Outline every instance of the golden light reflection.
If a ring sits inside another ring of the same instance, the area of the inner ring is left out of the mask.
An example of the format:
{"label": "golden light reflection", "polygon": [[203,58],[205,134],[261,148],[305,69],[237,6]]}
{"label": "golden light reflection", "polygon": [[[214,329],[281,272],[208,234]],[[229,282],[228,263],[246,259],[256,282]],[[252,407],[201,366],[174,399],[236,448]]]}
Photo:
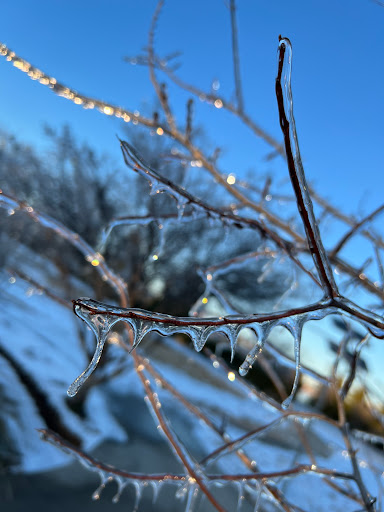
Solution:
{"label": "golden light reflection", "polygon": [[230,185],[232,185],[236,183],[236,179],[235,175],[231,173],[231,174],[228,175],[227,179],[227,183]]}
{"label": "golden light reflection", "polygon": [[208,273],[206,277],[208,281],[211,281],[213,277],[212,274]]}
{"label": "golden light reflection", "polygon": [[216,99],[214,103],[214,106],[219,109],[223,107],[223,104],[222,100],[218,99]]}
{"label": "golden light reflection", "polygon": [[91,262],[91,265],[96,267],[97,266],[101,263],[100,262],[99,260],[95,258],[95,260],[94,258]]}
{"label": "golden light reflection", "polygon": [[153,260],[156,261],[157,261],[159,257],[158,256],[157,254],[154,254],[152,257]]}
{"label": "golden light reflection", "polygon": [[202,303],[205,304],[209,303],[208,302],[208,298],[206,297],[205,297],[202,299]]}
{"label": "golden light reflection", "polygon": [[112,115],[114,113],[114,109],[108,106],[106,106],[103,108],[103,112],[107,115]]}
{"label": "golden light reflection", "polygon": [[233,382],[234,380],[235,382],[236,376],[234,372],[228,372],[228,375],[227,376],[229,381]]}
{"label": "golden light reflection", "polygon": [[158,127],[156,131],[157,134],[161,136],[162,135],[164,134],[164,130],[160,127]]}

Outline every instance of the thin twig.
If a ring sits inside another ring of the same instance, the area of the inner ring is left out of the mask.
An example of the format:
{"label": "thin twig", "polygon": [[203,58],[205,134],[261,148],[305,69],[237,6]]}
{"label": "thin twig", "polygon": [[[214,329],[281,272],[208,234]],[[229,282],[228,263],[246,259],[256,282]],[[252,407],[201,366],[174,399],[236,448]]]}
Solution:
{"label": "thin twig", "polygon": [[372,213],[363,218],[362,220],[357,223],[347,232],[330,253],[331,256],[335,256],[343,248],[350,238],[356,234],[361,227],[366,223],[372,220],[376,216],[384,210],[384,204],[383,204],[372,212]]}
{"label": "thin twig", "polygon": [[244,104],[242,88],[241,79],[240,66],[240,62],[238,44],[238,35],[236,15],[236,0],[230,0],[230,6],[231,32],[232,50],[233,64],[234,74],[235,88],[235,92],[237,104],[237,108],[239,112],[243,112],[244,108]]}
{"label": "thin twig", "polygon": [[167,95],[164,87],[160,86],[156,78],[154,62],[155,62],[154,49],[154,37],[159,16],[164,4],[164,0],[159,0],[152,18],[151,26],[148,39],[148,62],[151,82],[158,97],[161,105],[166,117],[171,132],[175,132],[177,131],[174,117],[170,108]]}
{"label": "thin twig", "polygon": [[[290,41],[286,38],[280,38],[278,68],[278,74],[276,80],[276,93],[279,111],[280,123],[284,138],[289,172],[292,184],[296,197],[299,211],[304,225],[308,240],[309,248],[319,275],[325,297],[337,297],[339,294],[327,256],[323,246],[313,210],[312,202],[309,194],[301,159],[293,113],[291,86],[291,63],[292,53]],[[288,111],[286,111],[282,82],[282,78],[284,67],[288,68],[284,77],[286,89]]]}

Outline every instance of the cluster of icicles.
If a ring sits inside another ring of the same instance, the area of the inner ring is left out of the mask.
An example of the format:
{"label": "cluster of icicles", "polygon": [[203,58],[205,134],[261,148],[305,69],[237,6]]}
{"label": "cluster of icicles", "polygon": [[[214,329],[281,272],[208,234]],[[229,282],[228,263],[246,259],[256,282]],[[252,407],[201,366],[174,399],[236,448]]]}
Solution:
{"label": "cluster of icicles", "polygon": [[[108,484],[116,483],[117,489],[112,499],[112,503],[118,503],[124,491],[129,488],[133,489],[135,496],[132,512],[137,512],[144,493],[152,492],[152,504],[156,502],[163,486],[166,484],[175,486],[175,498],[185,501],[185,512],[192,512],[197,504],[200,489],[196,479],[186,475],[179,475],[161,474],[145,475],[130,473],[112,468],[86,456],[69,445],[63,444],[57,440],[56,435],[44,430],[40,430],[40,435],[43,440],[52,444],[72,456],[89,471],[97,473],[100,479],[100,484],[91,496],[94,501],[99,500],[103,491]],[[238,480],[234,479],[230,483],[237,488],[238,496],[236,512],[239,512],[246,495],[253,497],[255,504],[254,510],[258,510],[258,506],[263,494],[263,485],[258,479],[242,479]],[[205,485],[213,491],[229,484],[228,480],[221,479],[220,476],[205,477],[198,465],[195,470],[203,480]],[[265,499],[273,499],[269,495],[265,494]]]}
{"label": "cluster of icicles", "polygon": [[96,336],[96,348],[92,359],[88,366],[74,382],[69,387],[67,393],[72,398],[95,369],[100,359],[111,328],[120,321],[128,323],[133,332],[133,342],[131,350],[135,349],[149,332],[155,331],[164,336],[168,336],[178,333],[183,333],[189,336],[192,341],[196,351],[201,351],[210,335],[217,333],[223,333],[229,340],[233,360],[237,338],[243,328],[251,329],[257,337],[257,341],[239,368],[240,375],[245,376],[252,367],[262,350],[270,332],[275,327],[285,327],[293,337],[294,345],[296,372],[291,394],[283,403],[281,407],[288,408],[296,392],[300,375],[300,349],[303,324],[311,320],[319,320],[334,312],[333,308],[324,308],[283,318],[269,319],[265,320],[265,315],[232,315],[216,318],[173,317],[165,314],[154,313],[139,309],[110,306],[88,298],[82,298],[74,301],[74,311],[90,328]]}

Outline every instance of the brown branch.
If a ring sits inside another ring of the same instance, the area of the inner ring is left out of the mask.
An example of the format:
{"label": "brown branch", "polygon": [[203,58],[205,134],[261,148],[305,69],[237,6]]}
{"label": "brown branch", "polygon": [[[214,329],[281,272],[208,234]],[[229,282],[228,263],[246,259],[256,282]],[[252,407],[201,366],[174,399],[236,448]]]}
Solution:
{"label": "brown branch", "polygon": [[362,338],[355,348],[347,377],[344,382],[340,391],[341,400],[344,400],[348,393],[355,378],[356,374],[357,366],[360,355],[361,350],[366,342],[369,338],[369,333],[363,338]]}
{"label": "brown branch", "polygon": [[[148,475],[127,472],[116,469],[112,466],[104,464],[95,459],[84,452],[74,447],[52,431],[45,429],[38,430],[43,440],[58,446],[65,451],[72,453],[77,457],[84,460],[89,466],[94,466],[96,470],[99,470],[108,474],[133,480],[146,481],[179,481],[183,482],[187,479],[185,475],[160,474]],[[240,481],[269,480],[275,478],[290,476],[298,476],[305,473],[313,473],[348,480],[354,480],[354,476],[348,473],[343,472],[306,464],[301,464],[293,468],[281,471],[248,473],[244,474],[217,474],[207,475],[206,479],[210,481]],[[220,508],[217,510],[225,510],[217,504]]]}
{"label": "brown branch", "polygon": [[[301,160],[292,107],[292,100],[290,80],[291,66],[291,44],[288,39],[280,38],[279,50],[278,71],[276,82],[276,95],[278,104],[280,123],[284,137],[288,168],[298,207],[305,229],[308,241],[309,248],[319,275],[325,297],[337,297],[339,294],[327,256],[323,246],[313,210],[312,202],[309,193]],[[283,77],[286,82],[286,89],[288,112],[286,110],[282,82],[283,68],[288,66],[287,74]]]}
{"label": "brown branch", "polygon": [[352,236],[357,233],[358,230],[366,223],[372,220],[376,216],[384,210],[384,204],[383,204],[372,212],[372,213],[365,217],[357,223],[347,232],[330,253],[331,257],[337,255]]}
{"label": "brown branch", "polygon": [[136,372],[145,390],[154,415],[155,415],[164,434],[180,460],[191,478],[195,480],[201,490],[218,512],[226,512],[226,510],[218,503],[204,482],[202,477],[198,471],[193,466],[190,460],[190,456],[187,455],[185,450],[172,432],[169,425],[159,407],[158,408],[159,403],[152,390],[149,380],[145,377],[141,371],[138,371],[139,359],[136,355],[134,355],[136,368]]}
{"label": "brown branch", "polygon": [[383,263],[381,257],[379,248],[376,245],[374,248],[376,260],[378,268],[379,275],[381,280],[380,287],[383,288],[384,284],[384,268]]}
{"label": "brown branch", "polygon": [[[135,112],[79,93],[58,82],[56,79],[36,68],[13,52],[5,45],[0,43],[0,53],[21,70],[27,73],[33,79],[38,79],[40,83],[49,87],[53,92],[70,100],[76,104],[87,109],[97,108],[103,114],[120,118],[127,122],[132,121],[136,124],[140,124],[151,129],[156,129],[160,126],[157,120],[147,118]],[[167,126],[160,124],[164,134],[171,137],[185,147],[191,154],[194,160],[200,160],[203,165],[224,188],[246,206],[265,216],[268,221],[291,236],[298,245],[304,247],[305,240],[291,228],[289,224],[283,221],[258,204],[251,201],[234,187],[228,184],[225,177],[218,171],[214,163],[203,154],[202,150],[192,144],[190,140],[186,139],[185,135],[178,132],[172,132]],[[240,115],[234,106],[219,98],[224,108],[239,116],[242,121],[257,135],[261,137],[269,144],[274,147],[280,147],[280,153],[285,156],[284,149],[272,138],[262,130],[244,113]],[[352,222],[349,218],[343,215],[321,198],[311,189],[316,201],[338,218],[348,223]],[[359,274],[353,267],[334,256],[331,261],[339,266],[341,270],[348,273],[355,279]],[[366,278],[359,283],[369,291],[382,299],[383,291],[374,285],[370,280]],[[363,231],[363,235],[384,249],[384,241],[372,236],[369,232]],[[204,93],[193,87],[189,91],[199,96]],[[181,87],[189,89],[182,81],[174,80]],[[213,96],[213,100],[219,97]]]}
{"label": "brown branch", "polygon": [[190,141],[192,133],[192,129],[193,111],[193,99],[189,99],[187,103],[187,110],[186,121],[185,136],[186,140]]}
{"label": "brown branch", "polygon": [[131,145],[124,141],[120,140],[123,155],[126,165],[147,179],[152,183],[160,183],[166,186],[167,192],[177,199],[182,198],[187,204],[194,205],[207,212],[209,216],[217,217],[225,221],[232,221],[232,225],[236,227],[248,227],[257,230],[262,236],[271,240],[287,254],[296,265],[316,282],[317,281],[313,274],[307,270],[296,256],[293,250],[293,245],[263,223],[255,219],[242,217],[229,211],[224,211],[210,205],[194,196],[185,189],[177,185],[167,178],[162,176],[148,165]]}
{"label": "brown branch", "polygon": [[73,455],[77,458],[84,461],[89,469],[94,468],[94,470],[103,472],[114,476],[115,477],[120,477],[131,480],[146,481],[186,481],[186,475],[162,474],[150,474],[132,473],[115,468],[109,464],[105,464],[101,462],[79,449],[55,432],[49,429],[38,429],[42,440],[50,443],[60,448],[65,452]]}
{"label": "brown branch", "polygon": [[20,211],[26,214],[36,222],[37,222],[43,227],[51,230],[67,241],[82,253],[87,261],[92,264],[100,275],[103,281],[108,282],[115,290],[119,296],[123,298],[121,303],[125,305],[129,304],[127,286],[123,279],[117,274],[112,271],[99,253],[95,252],[93,248],[83,239],[76,233],[68,228],[58,221],[51,217],[35,209],[26,203],[6,194],[0,189],[0,208],[10,208],[16,211]]}

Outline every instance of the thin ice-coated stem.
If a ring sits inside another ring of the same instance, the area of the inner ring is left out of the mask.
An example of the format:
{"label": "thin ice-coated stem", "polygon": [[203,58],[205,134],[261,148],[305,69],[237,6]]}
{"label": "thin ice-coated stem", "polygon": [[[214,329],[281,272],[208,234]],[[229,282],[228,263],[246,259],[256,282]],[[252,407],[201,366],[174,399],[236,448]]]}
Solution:
{"label": "thin ice-coated stem", "polygon": [[[163,432],[180,460],[184,466],[191,478],[195,480],[201,490],[218,512],[227,512],[216,500],[204,482],[202,477],[196,470],[191,463],[190,458],[186,453],[186,450],[176,438],[170,428],[167,421],[165,419],[163,414],[158,406],[158,402],[155,397],[149,380],[145,377],[141,371],[136,371],[137,374],[143,386],[146,393],[154,415],[155,415]],[[136,355],[134,355],[136,367],[137,370],[139,362]]]}
{"label": "thin ice-coated stem", "polygon": [[335,256],[345,245],[352,236],[357,233],[360,228],[366,223],[372,220],[376,216],[384,210],[384,204],[383,204],[372,212],[372,213],[363,218],[363,219],[354,225],[343,237],[338,243],[335,248],[331,251],[330,255]]}
{"label": "thin ice-coated stem", "polygon": [[241,80],[240,65],[239,51],[238,44],[238,35],[236,15],[236,0],[230,0],[230,4],[229,11],[230,9],[231,29],[232,55],[233,59],[234,78],[235,86],[235,92],[238,112],[243,112],[244,108],[244,104],[242,88]]}
{"label": "thin ice-coated stem", "polygon": [[[234,315],[212,318],[177,317],[165,314],[155,313],[137,308],[120,308],[112,306],[93,300],[78,299],[73,301],[74,307],[79,306],[88,310],[91,315],[98,314],[105,315],[105,314],[123,319],[128,318],[151,321],[160,325],[185,326],[224,326],[228,324],[241,325],[248,325],[254,323],[260,324],[267,321],[274,321],[308,313],[323,311],[325,315],[343,311],[352,317],[363,322],[375,329],[384,330],[384,320],[378,315],[362,308],[347,299],[343,298],[340,300],[332,299],[321,301],[305,306],[282,311],[263,314],[243,315]],[[379,339],[382,336],[378,331],[372,334]]]}
{"label": "thin ice-coated stem", "polygon": [[374,248],[376,260],[380,277],[380,287],[383,288],[384,284],[384,268],[382,259],[380,254],[380,250],[376,245]]}
{"label": "thin ice-coated stem", "polygon": [[[337,297],[339,293],[320,235],[313,210],[312,202],[310,197],[301,159],[293,112],[293,107],[291,87],[291,68],[292,50],[290,41],[286,38],[280,38],[278,61],[278,72],[276,80],[276,95],[278,104],[280,123],[284,138],[289,173],[296,198],[299,212],[306,232],[309,248],[319,275],[325,297]],[[282,80],[284,80],[285,96],[283,89]]]}
{"label": "thin ice-coated stem", "polygon": [[121,299],[121,304],[126,307],[129,303],[128,290],[126,283],[120,276],[111,270],[104,260],[104,258],[99,254],[83,239],[75,232],[71,230],[55,219],[35,209],[26,203],[6,194],[0,188],[0,208],[11,209],[14,211],[20,211],[26,214],[31,218],[42,226],[53,231],[68,242],[83,254],[85,258],[89,263],[93,262],[94,267],[101,277],[103,281],[107,282],[115,291]]}
{"label": "thin ice-coated stem", "polygon": [[346,378],[340,391],[340,396],[343,401],[347,395],[356,376],[357,365],[361,350],[369,338],[369,334],[365,335],[357,345],[354,351],[352,360],[350,364],[349,372]]}
{"label": "thin ice-coated stem", "polygon": [[51,290],[46,287],[42,285],[34,279],[20,270],[16,270],[15,268],[8,268],[7,270],[11,276],[17,276],[24,281],[30,284],[32,287],[41,292],[48,297],[59,304],[67,308],[72,309],[72,304],[70,300],[66,300],[52,292]]}
{"label": "thin ice-coated stem", "polygon": [[39,429],[38,432],[40,433],[42,440],[49,442],[60,448],[67,453],[73,454],[82,459],[97,470],[119,477],[131,480],[146,481],[185,481],[185,475],[176,475],[167,473],[161,474],[145,474],[129,472],[118,469],[108,464],[105,464],[92,457],[83,451],[74,446],[66,440],[51,430],[47,429]]}
{"label": "thin ice-coated stem", "polygon": [[126,165],[136,172],[138,172],[148,179],[157,181],[168,187],[168,191],[174,195],[174,197],[181,198],[189,204],[194,205],[212,215],[226,221],[231,221],[234,227],[244,226],[257,230],[262,236],[271,240],[286,253],[295,264],[304,272],[317,282],[316,278],[306,269],[294,253],[292,244],[263,223],[255,219],[242,217],[231,212],[221,210],[208,204],[200,199],[193,196],[190,192],[174,183],[170,180],[162,176],[148,165],[131,145],[126,142],[121,140],[121,148]]}
{"label": "thin ice-coated stem", "polygon": [[164,4],[164,0],[159,0],[152,18],[151,28],[150,28],[148,40],[148,59],[150,76],[151,82],[165,114],[171,132],[177,132],[175,121],[169,105],[168,98],[165,92],[162,88],[158,82],[156,76],[155,71],[154,44],[154,39],[156,28],[157,23],[159,16]]}
{"label": "thin ice-coated stem", "polygon": [[371,497],[363,481],[356,455],[356,451],[353,447],[351,442],[349,429],[349,425],[346,420],[345,408],[344,407],[344,402],[335,383],[334,390],[338,410],[339,420],[339,428],[343,437],[346,448],[351,462],[353,473],[353,477],[358,487],[367,512],[376,512],[375,499]]}

